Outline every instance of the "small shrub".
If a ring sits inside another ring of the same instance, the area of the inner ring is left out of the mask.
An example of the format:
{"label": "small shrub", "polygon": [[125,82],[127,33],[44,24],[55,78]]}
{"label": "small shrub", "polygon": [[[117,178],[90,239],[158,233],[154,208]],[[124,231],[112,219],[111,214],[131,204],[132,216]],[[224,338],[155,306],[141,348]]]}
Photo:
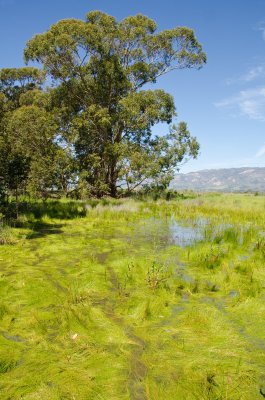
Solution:
{"label": "small shrub", "polygon": [[152,289],[156,289],[162,284],[160,283],[164,283],[168,280],[169,276],[169,272],[164,268],[166,267],[162,264],[158,264],[154,261],[152,265],[148,270],[147,275],[147,280],[148,286]]}

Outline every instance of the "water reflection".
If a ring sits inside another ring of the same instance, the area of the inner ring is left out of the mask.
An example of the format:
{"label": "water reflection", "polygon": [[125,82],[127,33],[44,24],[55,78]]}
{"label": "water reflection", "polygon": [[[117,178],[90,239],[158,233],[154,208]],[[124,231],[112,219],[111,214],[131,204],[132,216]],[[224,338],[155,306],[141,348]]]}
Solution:
{"label": "water reflection", "polygon": [[145,221],[143,225],[135,227],[135,235],[137,239],[143,242],[148,240],[148,242],[152,241],[159,247],[164,247],[172,245],[176,245],[181,247],[185,247],[193,244],[196,242],[204,239],[204,229],[205,224],[202,224],[200,221],[189,225],[178,221],[174,218],[167,219],[155,218],[154,217]]}
{"label": "water reflection", "polygon": [[190,245],[198,241],[203,240],[204,237],[201,224],[195,224],[192,226],[185,226],[181,224],[177,221],[173,219],[171,219],[169,226],[169,231],[172,243],[177,245],[183,247]]}

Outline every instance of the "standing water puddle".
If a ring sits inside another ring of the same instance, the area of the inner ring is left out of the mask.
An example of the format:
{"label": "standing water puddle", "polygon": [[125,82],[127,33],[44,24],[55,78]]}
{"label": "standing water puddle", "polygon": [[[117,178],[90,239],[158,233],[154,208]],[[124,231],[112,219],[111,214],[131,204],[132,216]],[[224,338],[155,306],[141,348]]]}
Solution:
{"label": "standing water puddle", "polygon": [[201,224],[197,224],[193,226],[183,225],[182,225],[174,219],[172,219],[169,225],[169,230],[172,242],[177,245],[184,247],[191,245],[194,243],[198,241],[203,240],[204,236],[203,227]]}
{"label": "standing water puddle", "polygon": [[168,246],[175,245],[182,247],[186,247],[204,239],[204,227],[206,223],[201,223],[201,220],[197,223],[190,224],[177,221],[174,217],[170,218],[171,219],[154,218],[155,217],[147,219],[142,225],[136,227],[137,231],[132,239],[134,241],[135,239],[141,241],[148,241],[148,242],[152,241],[159,247],[163,248]]}

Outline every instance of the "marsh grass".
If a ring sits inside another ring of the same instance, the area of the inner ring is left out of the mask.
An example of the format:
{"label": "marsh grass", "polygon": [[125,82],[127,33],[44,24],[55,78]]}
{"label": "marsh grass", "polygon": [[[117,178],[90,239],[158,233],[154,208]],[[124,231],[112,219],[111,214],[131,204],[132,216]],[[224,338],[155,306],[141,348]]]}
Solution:
{"label": "marsh grass", "polygon": [[0,245],[14,245],[17,241],[16,237],[14,233],[10,227],[1,225],[3,226],[0,226]]}
{"label": "marsh grass", "polygon": [[[217,399],[246,400],[261,399],[264,382],[265,348],[265,317],[264,300],[265,280],[263,238],[265,223],[263,196],[238,195],[210,195],[172,200],[136,201],[126,199],[82,202],[54,201],[26,206],[16,226],[9,229],[16,239],[15,245],[4,244],[0,249],[0,392],[2,400],[63,399],[186,400]],[[177,221],[179,228],[189,226],[202,233],[196,240],[184,243],[172,237],[172,218]]]}

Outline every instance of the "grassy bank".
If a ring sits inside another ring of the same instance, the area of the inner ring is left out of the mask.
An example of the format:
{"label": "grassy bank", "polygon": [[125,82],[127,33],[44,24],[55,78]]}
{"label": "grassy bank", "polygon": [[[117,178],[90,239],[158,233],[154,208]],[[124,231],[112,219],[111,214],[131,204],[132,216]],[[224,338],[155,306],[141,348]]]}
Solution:
{"label": "grassy bank", "polygon": [[57,399],[81,400],[92,399],[150,400],[175,399],[213,399],[250,400],[261,399],[265,388],[264,366],[265,362],[265,309],[264,300],[265,278],[265,196],[232,195],[208,195],[169,201],[142,201],[124,200],[83,203],[73,202],[48,202],[26,208],[16,226],[1,229],[8,239],[0,247],[0,385],[1,399]]}

